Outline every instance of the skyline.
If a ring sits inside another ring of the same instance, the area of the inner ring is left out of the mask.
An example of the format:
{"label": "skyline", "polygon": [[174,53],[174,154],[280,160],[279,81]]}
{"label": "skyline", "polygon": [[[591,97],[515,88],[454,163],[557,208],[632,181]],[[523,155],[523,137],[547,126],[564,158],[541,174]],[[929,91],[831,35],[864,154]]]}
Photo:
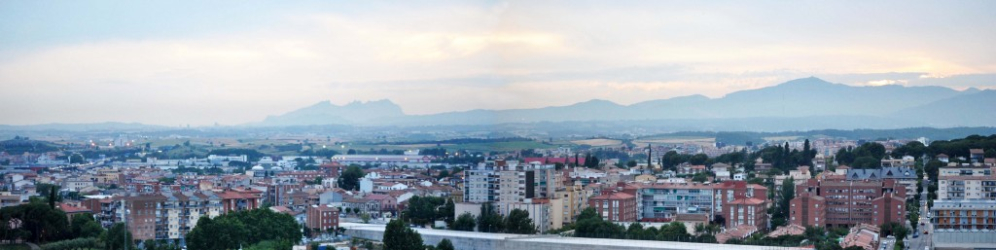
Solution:
{"label": "skyline", "polygon": [[683,3],[631,2],[610,4],[585,2],[562,4],[491,1],[487,2],[378,3],[346,4],[314,2],[284,5],[257,2],[240,5],[188,2],[179,7],[152,3],[111,3],[77,2],[54,5],[32,2],[0,2],[0,32],[11,35],[0,37],[0,82],[4,116],[0,124],[84,123],[112,121],[167,125],[231,125],[255,122],[325,100],[340,105],[355,101],[390,99],[410,114],[428,114],[476,109],[540,108],[600,99],[627,105],[642,101],[700,94],[714,98],[736,91],[766,87],[797,78],[816,76],[831,82],[860,86],[895,84],[907,86],[937,85],[962,90],[970,87],[996,89],[996,49],[987,43],[996,39],[996,17],[988,13],[996,4],[989,2],[959,2],[948,4],[931,2],[739,3]]}

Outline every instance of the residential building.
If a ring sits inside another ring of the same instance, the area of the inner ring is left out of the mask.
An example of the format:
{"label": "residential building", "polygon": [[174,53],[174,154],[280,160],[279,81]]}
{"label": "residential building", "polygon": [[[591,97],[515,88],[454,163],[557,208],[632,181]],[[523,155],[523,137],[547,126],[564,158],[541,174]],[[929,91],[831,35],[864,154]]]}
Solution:
{"label": "residential building", "polygon": [[931,236],[934,244],[938,249],[946,248],[979,249],[990,248],[996,244],[996,237],[992,237],[996,231],[996,177],[990,167],[983,167],[980,163],[964,164],[951,163],[950,167],[941,167],[938,183],[938,198],[931,209],[933,229]]}
{"label": "residential building", "polygon": [[463,171],[466,174],[464,188],[464,202],[478,203],[493,202],[498,201],[499,181],[498,174],[496,170],[497,165],[501,164],[505,164],[504,161],[499,161],[495,162],[487,162],[481,163],[471,169]]}
{"label": "residential building", "polygon": [[[862,223],[877,225],[889,222],[903,222],[906,214],[905,203],[905,187],[892,180],[873,181],[869,180],[855,181],[835,179],[811,179],[796,186],[797,197],[792,200],[804,199],[802,193],[808,193],[812,196],[818,196],[825,199],[826,221],[822,223],[828,227],[850,227]],[[808,204],[802,200],[789,203]],[[799,216],[803,216],[800,209]]]}
{"label": "residential building", "polygon": [[589,198],[589,206],[595,209],[596,213],[600,215],[605,221],[620,222],[636,222],[638,218],[637,214],[638,210],[636,195],[619,191],[611,191],[598,196]]}
{"label": "residential building", "polygon": [[868,180],[872,181],[883,180],[894,180],[896,183],[905,187],[905,192],[904,196],[911,199],[915,195],[918,178],[916,171],[908,167],[883,167],[878,169],[849,169],[845,176],[847,180],[854,181],[859,181]]}
{"label": "residential building", "polygon": [[767,228],[768,220],[766,212],[766,201],[758,198],[739,198],[727,203],[725,220],[727,228],[735,228],[744,225],[748,225],[760,230],[764,230]]}
{"label": "residential building", "polygon": [[337,229],[339,224],[339,213],[338,208],[328,205],[312,205],[307,207],[306,212],[306,221],[305,226],[311,229],[313,233],[324,232]]}
{"label": "residential building", "polygon": [[855,246],[860,247],[866,250],[874,250],[878,247],[879,239],[879,233],[880,229],[876,226],[867,224],[859,224],[850,229],[848,234],[840,241],[840,247],[845,248]]}
{"label": "residential building", "polygon": [[713,191],[716,185],[710,184],[688,183],[664,183],[660,184],[640,185],[640,188],[636,194],[638,197],[638,208],[640,213],[637,214],[637,220],[644,221],[670,221],[679,214],[690,213],[699,213],[708,214],[710,218],[714,217],[713,210],[715,197]]}
{"label": "residential building", "polygon": [[807,192],[802,192],[797,197],[790,201],[790,210],[789,214],[790,224],[806,227],[814,226],[821,227],[825,226],[826,222],[826,198]]}

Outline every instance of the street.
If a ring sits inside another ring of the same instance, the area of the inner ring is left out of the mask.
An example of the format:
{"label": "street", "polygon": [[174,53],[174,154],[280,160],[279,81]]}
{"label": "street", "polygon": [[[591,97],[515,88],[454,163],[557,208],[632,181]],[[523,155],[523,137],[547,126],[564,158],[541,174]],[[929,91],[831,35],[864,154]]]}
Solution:
{"label": "street", "polygon": [[[926,183],[923,185],[925,186],[924,190],[921,194],[920,205],[920,215],[918,224],[922,221],[923,225],[917,226],[917,232],[911,232],[905,241],[909,250],[922,250],[926,246],[931,246],[931,234],[923,234],[924,231],[932,232],[932,225],[929,218],[927,218],[928,211],[927,208],[927,192]],[[912,238],[915,233],[919,233],[919,238]]]}

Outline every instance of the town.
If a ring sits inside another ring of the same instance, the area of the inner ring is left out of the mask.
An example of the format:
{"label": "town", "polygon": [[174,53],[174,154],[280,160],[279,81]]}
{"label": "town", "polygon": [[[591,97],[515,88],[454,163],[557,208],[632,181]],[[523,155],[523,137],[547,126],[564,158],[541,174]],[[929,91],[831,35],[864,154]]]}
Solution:
{"label": "town", "polygon": [[[448,149],[441,145],[424,145],[406,150],[362,148],[348,142],[301,139],[272,144],[221,145],[222,137],[153,146],[149,138],[48,142],[19,136],[1,143],[0,161],[4,164],[0,201],[3,223],[0,239],[9,242],[31,242],[45,249],[77,249],[81,248],[134,249],[380,249],[389,244],[422,244],[438,249],[494,249],[512,247],[547,249],[569,246],[573,249],[665,249],[665,244],[685,249],[765,246],[789,249],[875,249],[971,248],[996,244],[991,234],[996,227],[996,136],[969,136],[961,139],[932,141],[927,138],[863,140],[824,138],[775,138],[759,145],[728,145],[692,140],[623,141],[606,138],[583,139],[554,147],[483,151]],[[527,141],[523,138],[473,141]],[[252,242],[239,241],[248,233]]]}

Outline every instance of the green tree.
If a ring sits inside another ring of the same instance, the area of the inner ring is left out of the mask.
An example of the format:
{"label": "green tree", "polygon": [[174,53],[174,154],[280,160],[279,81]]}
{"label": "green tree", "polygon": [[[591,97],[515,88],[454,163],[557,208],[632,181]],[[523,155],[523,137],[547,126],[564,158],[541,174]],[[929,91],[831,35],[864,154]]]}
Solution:
{"label": "green tree", "polygon": [[504,223],[505,225],[505,231],[509,233],[522,234],[532,234],[536,232],[536,229],[527,211],[519,209],[513,209],[509,214]]}
{"label": "green tree", "polygon": [[423,242],[419,233],[412,229],[406,226],[402,220],[391,220],[387,225],[383,236],[384,250],[424,250]]}
{"label": "green tree", "polygon": [[790,201],[794,198],[795,192],[795,186],[794,181],[791,177],[783,181],[781,189],[781,196],[778,201],[776,209],[772,219],[772,226],[779,226],[784,225],[787,220],[790,208]]}
{"label": "green tree", "polygon": [[72,217],[70,225],[70,229],[72,233],[74,238],[87,238],[98,237],[104,230],[99,223],[94,220],[91,214],[86,213],[84,214],[79,214]]}
{"label": "green tree", "polygon": [[248,230],[244,224],[240,221],[231,217],[221,216],[214,219],[206,217],[200,218],[197,224],[186,236],[188,246],[192,249],[237,249],[244,244],[248,244],[247,240]]}
{"label": "green tree", "polygon": [[704,154],[697,154],[692,156],[688,159],[688,160],[690,164],[695,165],[704,165],[709,158],[708,155]]}
{"label": "green tree", "polygon": [[14,220],[18,220],[22,222],[21,226],[15,229],[10,228],[8,223],[0,223],[4,225],[0,229],[4,229],[0,234],[3,234],[3,238],[8,240],[13,239],[20,238],[28,240],[32,242],[42,243],[61,240],[72,234],[70,230],[66,214],[61,210],[57,209],[53,209],[51,205],[47,204],[39,199],[33,199],[27,204],[0,208],[0,221],[7,222]]}
{"label": "green tree", "polygon": [[857,158],[851,165],[852,168],[859,169],[868,169],[879,168],[881,165],[881,160],[868,156],[864,156]]}
{"label": "green tree", "polygon": [[477,219],[478,231],[483,232],[500,232],[504,231],[504,226],[503,224],[504,220],[503,216],[496,211],[492,203],[488,202],[481,205],[481,212]]}
{"label": "green tree", "polygon": [[437,217],[442,217],[448,226],[452,225],[454,223],[455,215],[455,204],[452,198],[447,200],[445,204],[440,210],[440,215]]}
{"label": "green tree", "polygon": [[369,222],[371,218],[369,214],[367,213],[363,213],[360,215],[360,219],[361,219],[363,223],[369,223]]}
{"label": "green tree", "polygon": [[338,186],[346,190],[359,190],[359,179],[365,176],[365,174],[361,168],[357,166],[348,166],[338,178]]}
{"label": "green tree", "polygon": [[124,249],[126,243],[129,249],[135,249],[133,242],[133,238],[131,234],[125,227],[124,223],[114,223],[101,238],[104,243],[106,250],[113,250]]}
{"label": "green tree", "polygon": [[270,240],[268,241],[263,241],[249,246],[244,249],[247,250],[292,250],[294,243],[286,240],[275,241],[277,240]]}
{"label": "green tree", "polygon": [[78,153],[73,153],[69,158],[69,163],[72,164],[81,164],[85,163],[85,159],[84,159],[83,155],[82,155]]}
{"label": "green tree", "polygon": [[455,249],[451,241],[447,239],[443,239],[437,244],[436,249],[439,250],[453,250]]}
{"label": "green tree", "polygon": [[695,182],[703,183],[707,181],[708,181],[708,176],[706,173],[702,172],[701,173],[697,173],[693,176],[692,181]]}
{"label": "green tree", "polygon": [[427,196],[415,196],[409,199],[408,204],[404,213],[407,219],[414,224],[423,225],[430,223],[441,217],[445,216],[445,214],[437,209],[444,205],[446,201],[443,198]]}
{"label": "green tree", "polygon": [[462,231],[474,231],[476,224],[474,216],[466,212],[458,216],[451,227],[452,229]]}

